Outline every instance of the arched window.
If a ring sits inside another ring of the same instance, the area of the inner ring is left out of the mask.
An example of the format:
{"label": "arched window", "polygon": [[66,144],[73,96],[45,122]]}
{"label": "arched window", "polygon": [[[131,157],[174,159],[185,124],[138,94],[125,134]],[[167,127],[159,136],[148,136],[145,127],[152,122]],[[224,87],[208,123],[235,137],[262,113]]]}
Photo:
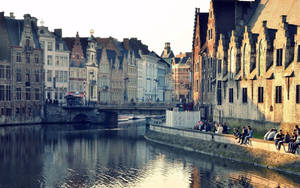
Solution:
{"label": "arched window", "polygon": [[250,54],[251,56],[250,52],[250,48],[248,44],[246,44],[244,45],[243,54],[243,75],[245,78],[250,71],[249,69],[250,65],[250,57],[251,59]]}
{"label": "arched window", "polygon": [[235,72],[235,68],[234,70],[235,66],[235,53],[234,48],[231,48],[230,55],[230,70],[229,71],[234,74]]}
{"label": "arched window", "polygon": [[263,67],[264,55],[264,47],[263,42],[264,41],[260,40],[259,45],[259,51],[258,66],[257,65],[258,70],[257,68],[258,76],[259,76],[261,75],[261,71]]}

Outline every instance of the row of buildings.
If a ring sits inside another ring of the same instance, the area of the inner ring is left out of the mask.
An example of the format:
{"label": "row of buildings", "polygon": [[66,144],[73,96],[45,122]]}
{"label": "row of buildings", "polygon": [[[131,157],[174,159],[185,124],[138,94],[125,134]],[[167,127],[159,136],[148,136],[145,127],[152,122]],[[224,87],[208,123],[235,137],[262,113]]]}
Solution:
{"label": "row of buildings", "polygon": [[149,51],[148,47],[139,40],[135,38],[125,39],[121,42],[113,38],[104,38],[94,37],[92,29],[90,37],[80,37],[78,33],[73,37],[62,38],[62,29],[56,29],[52,32],[48,28],[42,25],[38,26],[36,18],[26,14],[23,19],[16,19],[12,13],[7,17],[2,11],[0,14],[0,110],[0,122],[17,122],[34,121],[42,118],[42,107],[45,102],[63,103],[65,95],[72,94],[81,96],[86,103],[101,104],[121,104],[137,102],[170,102],[172,99],[172,76],[171,65],[153,51]]}
{"label": "row of buildings", "polygon": [[297,11],[300,6],[300,2],[296,0],[283,1],[279,0],[257,0],[253,1],[221,0],[211,0],[209,12],[205,13],[196,8],[192,51],[193,67],[193,99],[198,108],[203,110],[203,118],[212,119],[220,122],[225,121],[230,123],[236,120],[262,125],[268,123],[294,124],[300,122],[300,76],[298,71],[300,67],[300,21]]}

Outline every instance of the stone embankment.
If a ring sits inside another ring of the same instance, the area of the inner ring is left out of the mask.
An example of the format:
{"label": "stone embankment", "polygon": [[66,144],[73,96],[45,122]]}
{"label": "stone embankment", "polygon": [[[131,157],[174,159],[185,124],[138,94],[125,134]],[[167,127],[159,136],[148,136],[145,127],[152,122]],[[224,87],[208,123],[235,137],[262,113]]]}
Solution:
{"label": "stone embankment", "polygon": [[173,147],[204,154],[228,159],[230,160],[237,161],[264,167],[287,173],[298,175],[300,176],[300,155],[285,153],[288,146],[282,147],[281,151],[277,151],[273,142],[266,141],[258,139],[252,139],[249,145],[239,145],[232,135],[222,135],[191,130],[181,129],[162,126],[150,125],[148,131],[145,136],[147,140],[161,144],[168,145]]}

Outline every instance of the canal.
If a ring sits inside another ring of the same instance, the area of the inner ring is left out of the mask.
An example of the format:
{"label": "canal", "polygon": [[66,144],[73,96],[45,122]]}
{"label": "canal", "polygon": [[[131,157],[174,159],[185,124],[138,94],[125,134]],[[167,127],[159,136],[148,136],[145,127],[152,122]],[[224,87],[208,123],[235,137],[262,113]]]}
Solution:
{"label": "canal", "polygon": [[69,128],[65,129],[54,125],[44,126],[0,127],[0,188],[45,187],[113,187],[126,187],[147,188],[170,187],[174,188],[199,187],[300,187],[300,177],[283,174],[270,170],[193,153],[173,149],[168,147],[147,142],[143,137],[145,130],[145,123],[141,121],[120,125],[117,129],[109,129],[78,130]]}

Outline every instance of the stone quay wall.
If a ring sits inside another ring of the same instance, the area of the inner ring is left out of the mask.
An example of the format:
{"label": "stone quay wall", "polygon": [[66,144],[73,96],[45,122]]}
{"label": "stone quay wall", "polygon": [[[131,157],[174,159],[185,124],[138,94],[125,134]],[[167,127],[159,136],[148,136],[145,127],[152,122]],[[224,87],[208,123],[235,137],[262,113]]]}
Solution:
{"label": "stone quay wall", "polygon": [[285,153],[287,149],[287,145],[283,146],[280,151],[277,151],[273,142],[252,138],[249,145],[239,145],[232,135],[223,135],[198,131],[161,126],[153,125],[149,125],[149,131],[146,133],[145,138],[151,141],[186,150],[219,157],[235,161],[243,162],[276,170],[292,174],[300,175],[300,159],[299,148],[297,155],[293,154]]}

